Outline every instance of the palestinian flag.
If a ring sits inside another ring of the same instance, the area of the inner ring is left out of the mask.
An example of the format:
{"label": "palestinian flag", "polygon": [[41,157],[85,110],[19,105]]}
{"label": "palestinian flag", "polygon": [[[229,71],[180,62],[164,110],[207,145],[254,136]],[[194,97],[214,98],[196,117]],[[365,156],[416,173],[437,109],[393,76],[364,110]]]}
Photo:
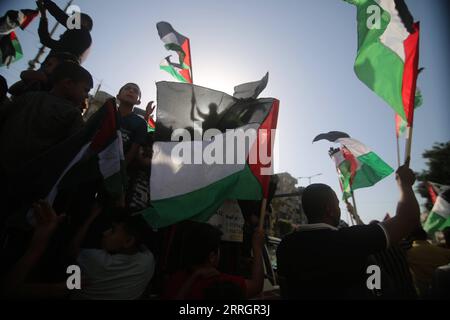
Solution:
{"label": "palestinian flag", "polygon": [[190,44],[188,38],[175,31],[169,23],[165,22],[160,22],[156,24],[158,32],[161,39],[164,43],[167,50],[175,51],[178,55],[179,59],[179,63],[172,62],[170,59],[171,56],[166,57],[161,63],[160,68],[168,72],[178,80],[182,82],[192,83],[192,72],[191,67],[192,67],[190,55]]}
{"label": "palestinian flag", "polygon": [[21,46],[19,41],[14,31],[13,31],[8,34],[0,36],[0,49],[1,57],[0,66],[8,66],[12,63],[22,58],[23,54]]}
{"label": "palestinian flag", "polygon": [[153,146],[152,173],[150,180],[151,200],[152,207],[141,212],[151,226],[158,229],[185,220],[191,220],[205,222],[213,215],[226,199],[259,200],[267,196],[271,173],[273,136],[271,129],[276,129],[279,101],[273,98],[259,99],[238,99],[221,92],[188,84],[169,82],[157,82],[157,98],[158,102],[157,123]]}
{"label": "palestinian flag", "polygon": [[450,186],[428,181],[425,182],[429,193],[432,204],[434,205],[437,199],[438,195],[445,191],[445,190],[450,189]]}
{"label": "palestinian flag", "polygon": [[394,170],[387,164],[376,154],[363,144],[355,139],[351,138],[348,134],[336,131],[318,135],[313,141],[314,142],[325,139],[331,142],[340,143],[341,147],[339,151],[331,155],[336,165],[340,177],[341,185],[344,195],[344,199],[347,199],[351,190],[372,186],[384,178],[391,174]]}
{"label": "palestinian flag", "polygon": [[333,151],[330,155],[335,164],[338,175],[340,185],[343,196],[343,200],[346,200],[351,197],[351,190],[350,186],[351,174],[351,162],[345,160],[344,153],[339,149]]}
{"label": "palestinian flag", "polygon": [[23,31],[39,13],[37,10],[25,9],[21,10],[9,10],[4,16],[0,17],[0,34],[8,34],[13,31],[19,26]]}
{"label": "palestinian flag", "polygon": [[156,128],[155,122],[151,116],[149,116],[147,123],[147,132],[154,132],[155,130],[155,126]]}
{"label": "palestinian flag", "polygon": [[437,231],[440,231],[447,227],[450,227],[450,189],[447,189],[438,195],[431,212],[428,217],[423,227],[429,233],[433,234]]}
{"label": "palestinian flag", "polygon": [[393,108],[396,113],[411,126],[413,121],[415,92],[418,70],[419,48],[419,23],[413,23],[413,18],[403,0],[344,0],[357,6],[358,49],[354,69],[358,78]]}
{"label": "palestinian flag", "polygon": [[62,190],[75,190],[82,183],[89,183],[101,180],[105,189],[111,196],[118,196],[123,193],[125,182],[124,159],[121,136],[115,103],[113,99],[106,102],[88,121],[85,126],[77,133],[65,140],[48,151],[32,160],[9,182],[8,189],[12,196],[20,194],[25,203],[39,199],[46,199],[52,204],[58,194]]}

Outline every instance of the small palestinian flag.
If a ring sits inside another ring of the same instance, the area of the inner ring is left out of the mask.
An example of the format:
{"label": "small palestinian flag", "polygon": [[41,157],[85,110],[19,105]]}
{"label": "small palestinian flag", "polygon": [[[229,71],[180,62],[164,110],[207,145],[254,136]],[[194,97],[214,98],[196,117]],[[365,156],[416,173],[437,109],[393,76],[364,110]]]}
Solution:
{"label": "small palestinian flag", "polygon": [[334,160],[340,176],[341,185],[344,195],[344,199],[347,199],[351,190],[372,186],[392,173],[394,170],[387,164],[375,153],[362,143],[352,138],[346,133],[335,131],[321,134],[316,137],[313,142],[319,141],[324,139],[332,142],[341,144],[340,151],[331,156]]}
{"label": "small palestinian flag", "polygon": [[170,60],[170,56],[166,57],[161,63],[160,68],[168,72],[178,80],[182,82],[192,83],[192,76],[190,50],[190,43],[188,38],[175,31],[169,23],[165,22],[160,22],[156,24],[158,32],[161,39],[164,43],[167,50],[175,51],[178,55],[180,61],[176,63]]}
{"label": "small palestinian flag", "polygon": [[415,23],[412,16],[403,0],[344,0],[357,6],[358,49],[354,69],[357,77],[393,108],[398,115],[410,125],[412,124],[414,112],[414,101],[418,71],[419,49],[419,23]]}
{"label": "small palestinian flag", "polygon": [[4,16],[0,17],[0,34],[8,34],[13,31],[19,26],[23,31],[39,13],[37,10],[25,9],[21,10],[9,10]]}
{"label": "small palestinian flag", "polygon": [[436,232],[436,231],[440,231],[447,227],[450,227],[450,187],[441,192],[437,198],[435,202],[431,212],[428,217],[423,227],[425,231],[432,234]]}
{"label": "small palestinian flag", "polygon": [[14,31],[13,31],[8,34],[0,36],[0,49],[1,57],[0,66],[8,66],[12,63],[22,58],[23,54],[21,46],[19,41]]}
{"label": "small palestinian flag", "polygon": [[153,132],[155,132],[155,126],[156,128],[155,122],[151,116],[150,116],[147,122],[147,131],[148,133]]}

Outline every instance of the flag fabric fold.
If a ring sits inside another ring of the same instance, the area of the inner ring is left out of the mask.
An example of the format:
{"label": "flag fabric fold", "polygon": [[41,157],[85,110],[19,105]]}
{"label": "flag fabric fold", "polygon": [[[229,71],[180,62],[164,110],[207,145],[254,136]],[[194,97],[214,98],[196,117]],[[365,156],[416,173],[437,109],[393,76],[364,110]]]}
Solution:
{"label": "flag fabric fold", "polygon": [[263,78],[261,80],[242,84],[235,86],[234,91],[233,97],[240,99],[246,99],[251,98],[256,99],[259,95],[266,87],[268,83],[268,81],[269,73],[267,72]]}

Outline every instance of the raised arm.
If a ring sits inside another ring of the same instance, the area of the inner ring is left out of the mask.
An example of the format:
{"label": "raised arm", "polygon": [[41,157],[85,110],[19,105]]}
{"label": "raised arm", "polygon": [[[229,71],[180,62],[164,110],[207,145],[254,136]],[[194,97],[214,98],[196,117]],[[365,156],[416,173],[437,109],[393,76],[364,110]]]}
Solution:
{"label": "raised arm", "polygon": [[102,212],[102,208],[99,204],[95,204],[90,214],[84,223],[80,228],[71,242],[69,249],[69,253],[71,257],[76,258],[79,254],[82,242],[83,242],[90,227],[93,222],[98,215]]}
{"label": "raised arm", "polygon": [[14,295],[12,296],[23,295],[29,296],[45,292],[49,295],[53,290],[48,289],[52,287],[44,284],[36,285],[27,285],[25,282],[28,275],[38,262],[46,250],[50,238],[64,217],[64,215],[57,216],[55,212],[48,202],[40,201],[33,205],[36,222],[35,230],[29,247],[25,253],[16,264],[11,271],[4,277],[2,292],[5,295]]}
{"label": "raised arm", "polygon": [[251,298],[257,295],[262,291],[264,282],[263,257],[264,231],[260,229],[256,229],[253,235],[252,242],[253,257],[254,256],[252,268],[251,279],[246,280],[247,294],[247,298]]}
{"label": "raised arm", "polygon": [[390,243],[396,243],[408,235],[420,225],[420,209],[412,187],[415,181],[415,175],[409,167],[409,159],[403,166],[399,167],[396,173],[396,178],[400,191],[400,199],[398,203],[395,217],[382,222],[382,224],[388,235]]}
{"label": "raised arm", "polygon": [[40,40],[41,44],[51,49],[56,49],[58,45],[58,41],[52,39],[49,33],[48,28],[48,20],[46,16],[46,12],[45,9],[40,2],[37,2],[41,15],[40,21],[38,29],[38,33]]}
{"label": "raised arm", "polygon": [[68,28],[66,24],[69,17],[63,10],[56,5],[53,1],[49,0],[43,0],[43,3],[45,7],[48,11],[58,22],[66,28]]}

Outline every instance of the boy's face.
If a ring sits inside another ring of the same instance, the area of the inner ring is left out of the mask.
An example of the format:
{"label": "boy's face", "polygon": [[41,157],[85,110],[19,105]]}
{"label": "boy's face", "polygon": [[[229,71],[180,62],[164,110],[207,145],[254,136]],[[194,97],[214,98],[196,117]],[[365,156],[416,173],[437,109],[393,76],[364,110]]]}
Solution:
{"label": "boy's face", "polygon": [[121,101],[120,102],[132,105],[136,105],[140,104],[140,94],[141,94],[140,90],[138,86],[134,84],[127,84],[123,87],[122,87],[117,97],[117,99]]}
{"label": "boy's face", "polygon": [[115,253],[119,252],[123,249],[129,248],[134,242],[133,238],[127,233],[122,223],[117,223],[119,224],[114,224],[112,228],[108,230],[103,233],[102,244],[102,248],[106,251],[110,253]]}
{"label": "boy's face", "polygon": [[81,108],[81,107],[84,103],[86,98],[88,98],[88,94],[91,88],[90,84],[85,81],[81,81],[75,82],[69,79],[66,83],[66,97],[76,105],[76,106]]}

